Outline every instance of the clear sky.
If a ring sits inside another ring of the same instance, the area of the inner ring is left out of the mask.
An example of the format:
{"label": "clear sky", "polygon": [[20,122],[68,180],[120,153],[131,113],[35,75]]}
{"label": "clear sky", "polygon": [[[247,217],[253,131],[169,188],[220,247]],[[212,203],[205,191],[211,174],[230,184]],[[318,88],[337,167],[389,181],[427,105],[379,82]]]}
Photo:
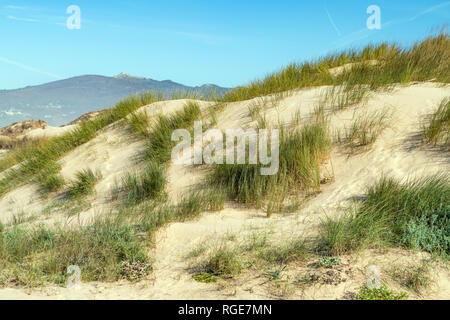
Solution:
{"label": "clear sky", "polygon": [[[211,83],[229,87],[241,85],[272,72],[293,61],[299,62],[345,48],[355,48],[366,44],[389,40],[406,46],[424,37],[450,21],[450,1],[440,0],[326,0],[305,1],[299,0],[280,0],[276,1],[254,0],[153,0],[105,1],[83,0],[0,0],[0,89],[10,89],[33,85],[85,74],[115,75],[121,72],[162,80],[168,79],[188,85]],[[382,30],[370,30],[365,26],[369,15],[366,11],[370,5],[378,5],[381,10]],[[68,30],[66,21],[70,15],[65,12],[69,5],[77,5],[81,10],[81,29]]]}

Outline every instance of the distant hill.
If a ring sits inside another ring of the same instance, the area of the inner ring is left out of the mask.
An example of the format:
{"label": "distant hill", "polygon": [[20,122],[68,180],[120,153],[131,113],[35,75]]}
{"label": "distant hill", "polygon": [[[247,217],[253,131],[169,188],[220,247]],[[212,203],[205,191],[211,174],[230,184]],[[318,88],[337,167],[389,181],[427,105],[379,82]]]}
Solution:
{"label": "distant hill", "polygon": [[122,98],[137,93],[148,90],[160,91],[168,96],[177,91],[195,91],[207,93],[213,90],[220,94],[226,92],[228,89],[209,84],[197,87],[189,87],[169,80],[159,81],[145,78],[135,77],[123,73],[114,77],[94,75],[86,75],[48,83],[41,85],[12,90],[0,90],[0,128],[9,125],[14,122],[43,119],[51,126],[64,125],[85,113],[110,107]]}

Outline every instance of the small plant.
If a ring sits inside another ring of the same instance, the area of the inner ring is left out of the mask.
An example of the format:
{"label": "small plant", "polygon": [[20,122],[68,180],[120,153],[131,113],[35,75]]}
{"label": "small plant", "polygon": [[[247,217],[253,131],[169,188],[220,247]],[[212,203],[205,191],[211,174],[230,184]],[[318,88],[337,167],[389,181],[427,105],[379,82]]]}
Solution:
{"label": "small plant", "polygon": [[394,291],[389,289],[386,285],[383,285],[379,288],[369,288],[366,286],[362,287],[356,297],[357,300],[404,300],[408,298],[408,294],[406,292],[402,292],[398,293]]}
{"label": "small plant", "polygon": [[193,279],[197,281],[197,282],[208,283],[212,283],[217,282],[217,277],[209,273],[203,273],[201,274],[197,274],[193,275]]}
{"label": "small plant", "polygon": [[132,262],[128,261],[123,261],[121,265],[121,275],[126,279],[130,281],[137,281],[145,277],[151,270],[152,266],[148,263],[140,261],[136,261]]}
{"label": "small plant", "polygon": [[281,245],[270,245],[266,244],[260,251],[258,255],[260,259],[271,264],[285,264],[298,261],[304,261],[308,255],[308,250],[305,243],[304,239],[294,239],[287,242]]}
{"label": "small plant", "polygon": [[72,198],[77,199],[81,198],[85,196],[93,194],[95,185],[99,179],[101,175],[95,173],[90,169],[86,169],[81,171],[77,172],[75,176],[76,178],[71,184],[68,191],[69,194]]}
{"label": "small plant", "polygon": [[286,268],[286,266],[282,267],[284,268],[273,270],[269,270],[265,272],[265,275],[269,277],[270,280],[275,281],[279,280],[281,279],[282,273]]}
{"label": "small plant", "polygon": [[332,268],[340,264],[340,260],[339,257],[321,257],[319,260],[319,265],[323,267],[330,268]]}
{"label": "small plant", "polygon": [[249,111],[249,113],[253,121],[256,121],[261,114],[261,112],[263,109],[263,107],[258,103],[253,103],[248,107]]}

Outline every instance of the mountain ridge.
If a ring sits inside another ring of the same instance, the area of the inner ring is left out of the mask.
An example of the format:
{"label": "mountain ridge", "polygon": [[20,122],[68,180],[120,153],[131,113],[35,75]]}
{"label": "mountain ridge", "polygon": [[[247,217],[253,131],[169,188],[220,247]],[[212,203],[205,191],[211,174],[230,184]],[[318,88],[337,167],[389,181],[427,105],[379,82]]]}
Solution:
{"label": "mountain ridge", "polygon": [[61,126],[88,112],[104,109],[113,106],[117,101],[130,95],[149,90],[159,91],[168,97],[178,91],[192,91],[206,94],[214,90],[220,95],[229,89],[212,84],[207,84],[199,86],[188,86],[169,80],[158,80],[121,73],[112,77],[92,74],[82,75],[32,86],[8,90],[0,90],[0,127],[4,127],[14,122],[19,122],[27,120],[44,120],[52,126]]}

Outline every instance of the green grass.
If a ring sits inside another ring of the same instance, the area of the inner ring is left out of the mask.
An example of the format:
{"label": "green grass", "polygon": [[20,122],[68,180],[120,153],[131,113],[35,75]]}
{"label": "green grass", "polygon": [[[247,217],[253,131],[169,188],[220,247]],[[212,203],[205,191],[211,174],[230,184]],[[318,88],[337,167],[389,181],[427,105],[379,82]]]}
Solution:
{"label": "green grass", "polygon": [[98,173],[94,173],[91,169],[86,169],[77,172],[75,176],[75,180],[71,182],[71,183],[68,189],[68,193],[71,197],[75,199],[79,199],[89,195],[92,195],[95,191],[95,184],[99,181],[100,177]]}
{"label": "green grass", "polygon": [[[149,130],[147,129],[148,119],[147,114],[135,115],[133,114],[130,119],[135,119],[130,121],[138,123],[132,127],[135,132],[142,133],[141,136],[146,137],[147,143],[147,155],[144,171],[129,173],[123,177],[120,184],[113,193],[113,197],[117,198],[120,194],[124,194],[123,199],[126,205],[135,205],[143,201],[160,197],[164,191],[166,183],[165,168],[165,163],[170,160],[172,149],[175,143],[171,141],[173,131],[177,129],[190,129],[193,125],[195,120],[200,119],[202,115],[198,103],[189,101],[186,104],[183,109],[170,115],[159,115]],[[138,120],[143,116],[147,120]],[[146,133],[143,134],[144,127]]]}
{"label": "green grass", "polygon": [[354,114],[352,123],[350,127],[345,129],[345,142],[349,144],[352,149],[369,146],[376,142],[377,139],[381,134],[389,125],[389,115],[387,110],[381,110],[370,113],[364,112]]}
{"label": "green grass", "polygon": [[141,172],[128,172],[122,179],[121,185],[116,192],[117,193],[123,194],[123,201],[128,205],[134,205],[149,199],[153,199],[161,195],[164,191],[166,180],[164,169],[159,165],[153,161],[149,161]]}
{"label": "green grass", "polygon": [[428,123],[424,126],[423,130],[423,134],[427,142],[428,143],[436,145],[443,145],[450,146],[450,99],[446,97],[441,103],[437,109],[433,114],[431,118]]}
{"label": "green grass", "polygon": [[352,210],[337,219],[328,219],[324,221],[321,233],[321,247],[334,256],[364,248],[387,246],[397,246],[426,251],[447,258],[450,252],[450,176],[443,174],[417,180],[411,180],[401,183],[393,179],[385,177],[368,188],[365,199]]}
{"label": "green grass", "polygon": [[[224,95],[223,100],[229,102],[247,100],[272,94],[307,87],[331,85],[335,86],[344,85],[348,88],[353,88],[360,85],[365,85],[372,90],[389,87],[397,83],[406,83],[412,81],[424,81],[432,79],[445,83],[450,83],[450,40],[447,32],[443,30],[440,34],[431,36],[408,48],[403,48],[385,43],[376,46],[372,45],[360,50],[350,50],[345,52],[333,54],[315,61],[300,63],[293,63],[261,80],[256,80],[249,84],[231,90]],[[357,63],[352,67],[333,78],[328,69],[344,65],[348,63]],[[348,102],[358,100],[360,95],[348,95]],[[377,60],[376,66],[368,62],[372,60]],[[355,94],[361,91],[352,89]]]}
{"label": "green grass", "polygon": [[58,163],[54,162],[49,162],[45,168],[44,168],[37,174],[36,179],[39,186],[39,190],[41,194],[45,196],[53,192],[57,192],[61,190],[65,185],[65,181],[63,177],[59,173],[61,167]]}
{"label": "green grass", "polygon": [[306,125],[298,130],[287,131],[283,129],[280,133],[279,164],[279,169],[277,174],[270,176],[264,176],[260,174],[261,165],[243,164],[230,164],[214,165],[210,178],[210,183],[219,188],[223,188],[231,199],[249,206],[262,207],[266,199],[276,204],[274,208],[280,208],[289,190],[317,191],[320,187],[320,164],[328,157],[329,141],[327,125],[325,121]]}
{"label": "green grass", "polygon": [[235,249],[227,247],[226,245],[221,245],[210,252],[206,259],[196,266],[197,270],[199,270],[203,273],[207,273],[212,275],[226,278],[229,277],[233,277],[241,273],[243,267],[243,263]]}
{"label": "green grass", "polygon": [[137,262],[148,263],[148,258],[145,247],[142,245],[144,241],[136,236],[132,226],[121,224],[112,220],[98,220],[91,225],[74,230],[70,229],[49,229],[42,227],[31,229],[25,229],[18,227],[0,232],[0,266],[3,271],[0,275],[0,285],[21,285],[30,287],[53,283],[64,285],[67,277],[66,272],[67,267],[71,265],[78,265],[81,269],[81,275],[82,281],[113,281],[122,278],[122,262],[132,263]]}
{"label": "green grass", "polygon": [[139,136],[147,139],[150,133],[149,131],[150,125],[150,120],[148,115],[145,111],[143,112],[134,112],[129,115],[126,119],[126,122],[130,127],[133,132]]}
{"label": "green grass", "polygon": [[321,102],[325,108],[330,110],[334,112],[345,110],[349,107],[362,103],[369,95],[369,90],[368,86],[360,84],[350,84],[346,82],[341,85],[333,86],[326,90]]}
{"label": "green grass", "polygon": [[202,115],[198,103],[192,102],[187,102],[186,106],[180,111],[178,111],[171,115],[159,115],[156,121],[151,128],[151,131],[148,140],[147,154],[148,158],[157,162],[158,163],[164,163],[170,160],[172,149],[175,144],[171,139],[173,131],[177,129],[187,129],[193,126],[195,120],[200,120]]}
{"label": "green grass", "polygon": [[356,300],[404,300],[408,298],[408,294],[405,292],[398,293],[390,289],[385,285],[384,285],[379,288],[374,288],[372,289],[365,286],[361,288],[357,296],[356,295]]}

